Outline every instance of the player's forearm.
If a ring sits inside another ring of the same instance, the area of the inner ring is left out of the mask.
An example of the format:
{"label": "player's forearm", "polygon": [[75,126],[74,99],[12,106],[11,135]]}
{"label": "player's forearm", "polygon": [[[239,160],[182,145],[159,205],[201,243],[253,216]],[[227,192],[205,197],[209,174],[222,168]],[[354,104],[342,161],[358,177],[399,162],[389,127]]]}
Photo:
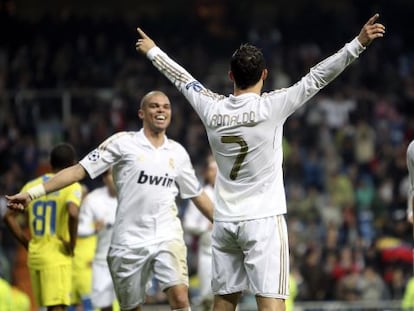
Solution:
{"label": "player's forearm", "polygon": [[357,38],[348,43],[336,53],[327,58],[311,68],[309,73],[302,78],[300,82],[287,89],[288,91],[288,99],[293,110],[293,111],[297,109],[306,102],[337,77],[341,73],[343,72],[345,68],[353,62],[365,48],[360,44]]}
{"label": "player's forearm", "polygon": [[204,191],[198,196],[193,198],[192,199],[193,202],[203,215],[213,223],[214,207],[213,203]]}
{"label": "player's forearm", "polygon": [[29,239],[25,234],[18,223],[17,222],[15,218],[15,212],[13,211],[8,211],[4,217],[4,221],[14,237],[27,249],[28,249]]}
{"label": "player's forearm", "polygon": [[50,193],[65,187],[81,180],[86,177],[86,171],[80,164],[76,164],[72,166],[67,168],[60,171],[50,179],[43,184],[45,188],[46,193]]}
{"label": "player's forearm", "polygon": [[307,77],[313,86],[318,89],[322,88],[332,81],[348,66],[356,59],[358,58],[359,54],[363,52],[366,49],[359,42],[356,38],[348,43],[341,49],[336,53],[327,58],[313,67]]}
{"label": "player's forearm", "polygon": [[55,175],[44,183],[43,184],[39,184],[27,190],[28,195],[31,201],[44,195],[61,189],[83,179],[87,175],[85,170],[80,164],[76,164],[72,166],[64,169],[60,171]]}
{"label": "player's forearm", "polygon": [[158,47],[154,47],[148,51],[147,56],[152,62],[155,67],[181,91],[184,90],[186,84],[194,80],[194,79],[184,68],[174,61],[165,53]]}

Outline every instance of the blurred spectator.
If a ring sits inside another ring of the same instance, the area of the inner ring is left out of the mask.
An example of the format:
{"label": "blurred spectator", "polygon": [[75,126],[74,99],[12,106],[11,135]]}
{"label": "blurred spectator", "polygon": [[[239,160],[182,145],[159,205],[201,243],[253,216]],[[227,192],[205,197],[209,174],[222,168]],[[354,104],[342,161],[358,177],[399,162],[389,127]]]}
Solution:
{"label": "blurred spectator", "polygon": [[388,290],[384,281],[380,275],[370,266],[366,266],[363,271],[361,277],[359,281],[360,291],[360,299],[366,301],[375,301],[386,300],[390,298]]}

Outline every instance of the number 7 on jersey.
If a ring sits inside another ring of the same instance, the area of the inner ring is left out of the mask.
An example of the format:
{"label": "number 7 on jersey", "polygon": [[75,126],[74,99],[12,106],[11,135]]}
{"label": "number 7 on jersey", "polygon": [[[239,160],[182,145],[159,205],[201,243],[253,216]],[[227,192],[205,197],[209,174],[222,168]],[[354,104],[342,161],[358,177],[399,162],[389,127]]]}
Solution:
{"label": "number 7 on jersey", "polygon": [[232,168],[229,176],[231,180],[235,180],[237,177],[242,164],[247,154],[248,150],[248,146],[245,140],[240,136],[222,136],[221,138],[221,142],[226,144],[235,143],[240,145],[240,152],[237,154],[235,162]]}

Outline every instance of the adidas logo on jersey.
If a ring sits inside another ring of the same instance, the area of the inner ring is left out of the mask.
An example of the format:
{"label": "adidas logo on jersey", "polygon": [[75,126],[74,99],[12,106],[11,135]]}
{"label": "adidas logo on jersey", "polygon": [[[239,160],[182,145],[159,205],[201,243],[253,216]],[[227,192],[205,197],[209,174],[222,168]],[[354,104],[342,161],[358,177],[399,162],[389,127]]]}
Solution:
{"label": "adidas logo on jersey", "polygon": [[174,179],[168,176],[166,172],[165,176],[158,176],[145,174],[145,172],[141,171],[138,177],[137,182],[139,184],[143,184],[148,183],[151,185],[158,185],[166,187],[171,187],[174,181]]}

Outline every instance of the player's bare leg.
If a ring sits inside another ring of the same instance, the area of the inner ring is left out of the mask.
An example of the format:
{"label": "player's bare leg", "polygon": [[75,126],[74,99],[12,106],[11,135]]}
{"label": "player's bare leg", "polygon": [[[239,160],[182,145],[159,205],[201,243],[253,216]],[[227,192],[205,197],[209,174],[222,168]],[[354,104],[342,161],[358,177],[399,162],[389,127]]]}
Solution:
{"label": "player's bare leg", "polygon": [[225,295],[215,295],[214,300],[214,305],[213,310],[216,311],[232,311],[236,310],[237,305],[240,299],[241,294],[239,291],[238,293],[234,293]]}
{"label": "player's bare leg", "polygon": [[285,300],[283,299],[272,298],[266,297],[256,296],[256,300],[258,308],[259,311],[285,311]]}
{"label": "player's bare leg", "polygon": [[188,288],[186,285],[182,284],[180,285],[176,285],[169,288],[165,291],[171,309],[174,310],[188,310],[190,306],[189,302],[188,293]]}

